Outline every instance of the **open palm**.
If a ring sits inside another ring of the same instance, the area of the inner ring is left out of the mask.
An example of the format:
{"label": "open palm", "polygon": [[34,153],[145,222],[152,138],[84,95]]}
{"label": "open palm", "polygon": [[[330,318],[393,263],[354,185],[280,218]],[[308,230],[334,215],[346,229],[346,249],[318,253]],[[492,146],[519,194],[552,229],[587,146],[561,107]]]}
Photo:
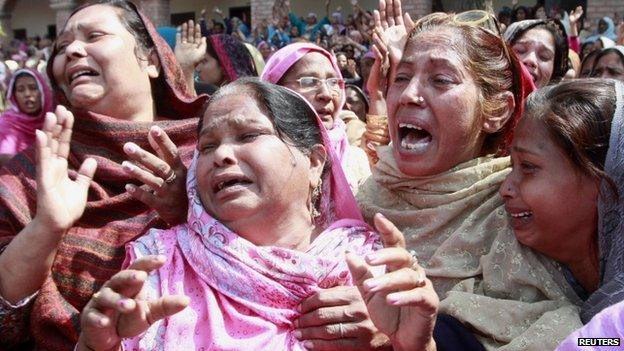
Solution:
{"label": "open palm", "polygon": [[69,154],[70,143],[74,119],[73,114],[62,106],[57,106],[55,113],[47,113],[42,130],[36,130],[36,149],[37,169],[36,173],[37,189],[37,206],[36,219],[47,228],[54,232],[63,232],[69,229],[85,210],[89,186],[95,172],[97,165],[94,159],[86,159],[81,166],[74,180],[70,179],[67,158]]}
{"label": "open palm", "polygon": [[183,69],[194,69],[204,57],[206,53],[206,37],[202,37],[200,24],[190,20],[180,26],[176,35],[175,56]]}

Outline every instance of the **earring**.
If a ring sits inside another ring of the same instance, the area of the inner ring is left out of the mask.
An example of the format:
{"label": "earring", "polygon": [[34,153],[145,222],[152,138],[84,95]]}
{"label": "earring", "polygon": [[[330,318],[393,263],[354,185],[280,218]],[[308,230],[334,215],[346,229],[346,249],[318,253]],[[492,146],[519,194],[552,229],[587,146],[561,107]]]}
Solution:
{"label": "earring", "polygon": [[311,218],[313,223],[321,214],[319,210],[317,208],[317,203],[319,199],[321,194],[322,184],[322,178],[321,180],[320,178],[318,183],[314,188],[312,192],[311,199]]}

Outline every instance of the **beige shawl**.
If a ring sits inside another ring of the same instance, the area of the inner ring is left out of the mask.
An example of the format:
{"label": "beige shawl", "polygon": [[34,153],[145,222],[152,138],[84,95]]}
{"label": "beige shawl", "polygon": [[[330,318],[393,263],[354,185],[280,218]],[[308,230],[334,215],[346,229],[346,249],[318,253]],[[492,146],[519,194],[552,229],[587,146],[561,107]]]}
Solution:
{"label": "beige shawl", "polygon": [[430,177],[409,177],[399,171],[390,146],[378,148],[379,161],[373,171],[373,176],[362,185],[357,197],[365,218],[369,221],[375,213],[380,212],[393,222],[405,235],[408,249],[415,251],[421,265],[425,268],[441,299],[440,311],[453,316],[472,328],[487,350],[551,350],[572,331],[581,326],[577,306],[580,302],[565,280],[558,265],[517,242],[509,225],[502,200],[498,194],[498,187],[509,171],[509,158],[482,157],[465,162],[442,174]]}

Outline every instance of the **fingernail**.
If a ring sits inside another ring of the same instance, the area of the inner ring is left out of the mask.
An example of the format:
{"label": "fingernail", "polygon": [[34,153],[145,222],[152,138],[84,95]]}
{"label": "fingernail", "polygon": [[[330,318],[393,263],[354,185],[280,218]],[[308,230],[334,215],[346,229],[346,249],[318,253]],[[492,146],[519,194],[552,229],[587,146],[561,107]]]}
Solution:
{"label": "fingernail", "polygon": [[378,213],[379,217],[385,219],[387,218],[381,213]]}
{"label": "fingernail", "polygon": [[302,335],[301,331],[297,330],[296,329],[293,333],[293,336],[297,339],[301,339]]}
{"label": "fingernail", "polygon": [[133,170],[133,166],[130,162],[126,161],[123,161],[122,164],[122,168],[127,171],[131,171]]}
{"label": "fingernail", "polygon": [[126,184],[125,187],[126,191],[128,191],[130,193],[134,193],[136,189],[135,186],[134,186],[130,184]]}
{"label": "fingernail", "polygon": [[367,279],[363,284],[366,289],[370,291],[380,285],[380,283],[378,280],[372,279]]}
{"label": "fingernail", "polygon": [[155,136],[160,136],[161,134],[161,129],[157,126],[152,126],[151,129],[152,134]]}
{"label": "fingernail", "polygon": [[313,348],[314,346],[313,342],[308,340],[303,342],[303,346],[308,349]]}
{"label": "fingernail", "polygon": [[399,297],[390,295],[388,296],[387,297],[387,302],[392,305],[396,305],[400,304],[401,301]]}
{"label": "fingernail", "polygon": [[123,148],[124,148],[125,151],[131,154],[134,154],[137,150],[137,148],[135,144],[131,143],[126,143]]}
{"label": "fingernail", "polygon": [[366,261],[370,264],[375,264],[379,258],[377,254],[375,253],[370,253],[366,255]]}
{"label": "fingernail", "polygon": [[131,307],[131,303],[129,299],[123,299],[118,302],[118,306],[124,309],[129,309]]}
{"label": "fingernail", "polygon": [[144,272],[135,272],[132,277],[134,280],[141,281],[145,279],[147,274]]}
{"label": "fingernail", "polygon": [[100,327],[105,327],[106,325],[106,320],[103,318],[99,318],[97,322]]}

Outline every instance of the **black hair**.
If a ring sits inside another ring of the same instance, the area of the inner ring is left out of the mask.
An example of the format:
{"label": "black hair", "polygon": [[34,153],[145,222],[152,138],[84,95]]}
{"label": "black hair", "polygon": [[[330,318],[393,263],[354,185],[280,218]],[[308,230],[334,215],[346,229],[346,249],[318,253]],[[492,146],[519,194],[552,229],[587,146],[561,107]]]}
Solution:
{"label": "black hair", "polygon": [[[222,70],[224,76],[227,77],[228,83],[239,78],[249,76],[257,76],[254,62],[249,50],[245,47],[244,43],[237,39],[233,36],[228,34],[213,34],[208,37],[206,41],[206,52],[217,61]],[[237,77],[229,77],[228,73],[225,69],[221,58],[215,50],[213,40],[220,42],[223,50],[227,54],[227,58],[230,60]]]}
{"label": "black hair", "polygon": [[607,48],[600,50],[593,62],[591,75],[593,78],[594,74],[594,70],[597,64],[600,60],[603,57],[612,53],[616,53],[623,65],[624,65],[624,55],[621,51],[616,48],[611,47],[613,48]]}
{"label": "black hair", "polygon": [[526,101],[524,118],[541,122],[556,143],[582,173],[597,179],[606,180],[613,192],[617,195],[617,186],[604,170],[606,158],[609,147],[612,117],[616,108],[616,97],[614,81],[605,79],[575,79],[539,89],[531,94]]}
{"label": "black hair", "polygon": [[554,54],[553,71],[549,83],[558,83],[565,75],[569,69],[568,60],[568,52],[569,48],[567,40],[567,35],[564,26],[559,20],[553,19],[549,19],[547,20],[537,20],[532,24],[527,26],[516,33],[509,41],[510,46],[514,45],[516,41],[520,39],[523,35],[532,29],[543,29],[551,33],[554,39]]}
{"label": "black hair", "polygon": [[[289,89],[263,81],[256,77],[245,77],[237,80],[220,88],[209,100],[206,105],[206,112],[210,105],[229,95],[246,95],[254,99],[260,110],[264,112],[271,121],[280,139],[286,143],[292,145],[305,154],[310,154],[314,145],[323,144],[320,126],[315,112],[303,98]],[[198,128],[198,135],[203,125],[203,119],[211,117],[204,114],[200,117]]]}

